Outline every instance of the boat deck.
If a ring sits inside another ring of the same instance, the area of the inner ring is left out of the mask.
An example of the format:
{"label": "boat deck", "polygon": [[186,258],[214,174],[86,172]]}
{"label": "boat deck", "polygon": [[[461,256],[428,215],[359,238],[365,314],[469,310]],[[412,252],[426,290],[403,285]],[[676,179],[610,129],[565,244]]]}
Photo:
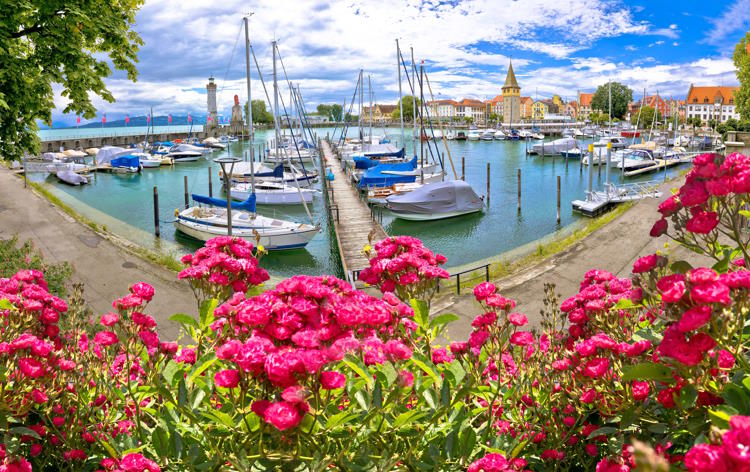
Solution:
{"label": "boat deck", "polygon": [[348,177],[344,172],[327,141],[321,140],[321,148],[327,165],[335,178],[327,183],[331,191],[331,202],[332,208],[338,209],[333,211],[333,223],[344,272],[349,277],[369,266],[369,262],[362,249],[368,244],[368,237],[372,234],[373,241],[378,241],[389,236],[377,220],[372,217],[371,209],[360,197],[359,192],[351,185]]}
{"label": "boat deck", "polygon": [[624,175],[628,177],[634,176],[646,173],[653,172],[675,165],[692,162],[694,155],[690,155],[677,159],[669,159],[665,161],[664,159],[655,159],[654,161],[655,163],[651,166],[641,168],[625,172]]}

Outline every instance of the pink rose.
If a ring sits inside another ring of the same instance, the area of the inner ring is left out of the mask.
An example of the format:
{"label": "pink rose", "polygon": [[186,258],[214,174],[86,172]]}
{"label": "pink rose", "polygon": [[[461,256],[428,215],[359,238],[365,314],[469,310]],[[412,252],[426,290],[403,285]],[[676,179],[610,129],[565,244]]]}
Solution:
{"label": "pink rose", "polygon": [[101,325],[108,327],[112,326],[117,323],[119,319],[119,315],[115,313],[107,313],[101,317],[100,322]]}
{"label": "pink rose", "polygon": [[155,292],[153,286],[144,282],[139,282],[130,287],[130,291],[135,295],[148,302],[153,298]]}
{"label": "pink rose", "polygon": [[684,312],[678,324],[678,329],[682,332],[689,332],[697,329],[709,322],[712,316],[712,308],[707,305],[698,305]]}
{"label": "pink rose", "polygon": [[680,300],[686,291],[685,280],[685,276],[681,274],[673,274],[661,278],[656,285],[662,295],[662,301],[669,303],[674,303]]}
{"label": "pink rose", "polygon": [[34,358],[27,357],[19,359],[18,366],[21,372],[25,377],[30,378],[37,378],[45,375],[46,371],[42,363],[38,360]]}
{"label": "pink rose", "polygon": [[343,388],[346,384],[346,376],[340,372],[334,371],[325,371],[321,373],[321,386],[323,389],[330,390]]}
{"label": "pink rose", "polygon": [[295,427],[300,423],[303,417],[303,413],[299,409],[296,404],[284,401],[279,401],[271,404],[266,408],[263,414],[266,422],[271,424],[279,430],[282,431]]}
{"label": "pink rose", "polygon": [[510,343],[514,345],[521,346],[526,346],[531,344],[535,341],[532,333],[524,331],[517,331],[511,335],[510,339]]}
{"label": "pink rose", "polygon": [[527,318],[524,314],[520,313],[512,313],[508,315],[508,321],[512,324],[516,326],[523,326],[527,324],[528,323],[528,319]]}
{"label": "pink rose", "polygon": [[723,283],[718,281],[714,281],[693,286],[690,293],[691,299],[696,303],[719,303],[727,306],[731,305],[732,301],[729,294],[729,287]]}
{"label": "pink rose", "polygon": [[227,369],[217,372],[214,376],[214,381],[217,386],[227,388],[234,388],[238,386],[240,379],[239,370]]}
{"label": "pink rose", "polygon": [[640,401],[644,401],[648,397],[650,389],[649,383],[645,381],[634,381],[632,386],[633,396],[634,400]]}
{"label": "pink rose", "polygon": [[606,358],[592,358],[586,362],[583,371],[583,375],[593,378],[600,378],[608,371],[609,367],[609,360]]}
{"label": "pink rose", "polygon": [[640,273],[648,272],[655,268],[658,262],[659,258],[656,254],[651,254],[640,258],[635,261],[632,272],[635,274]]}
{"label": "pink rose", "polygon": [[102,331],[95,334],[94,341],[97,345],[104,347],[116,344],[119,340],[117,336],[114,332],[106,331]]}
{"label": "pink rose", "polygon": [[730,369],[734,367],[735,361],[735,357],[728,351],[723,349],[718,351],[717,358],[717,364],[719,368],[726,369]]}
{"label": "pink rose", "polygon": [[718,216],[716,212],[698,211],[688,220],[685,226],[687,231],[698,234],[709,234],[718,224]]}
{"label": "pink rose", "polygon": [[709,472],[707,471],[719,472],[727,470],[727,465],[725,461],[724,454],[722,447],[713,445],[703,444],[697,444],[686,453],[685,458],[685,466],[689,472]]}
{"label": "pink rose", "polygon": [[660,218],[662,219],[656,221],[652,227],[649,233],[651,237],[658,237],[666,233],[668,229],[668,221],[664,218]]}

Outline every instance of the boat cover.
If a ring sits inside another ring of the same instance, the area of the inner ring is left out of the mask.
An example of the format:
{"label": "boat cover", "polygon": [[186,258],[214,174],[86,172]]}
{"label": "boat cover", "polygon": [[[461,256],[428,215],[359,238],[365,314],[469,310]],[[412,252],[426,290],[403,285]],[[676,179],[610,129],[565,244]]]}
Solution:
{"label": "boat cover", "polygon": [[[195,202],[202,203],[208,205],[226,208],[228,204],[226,200],[196,194],[192,194],[192,197]],[[241,202],[232,202],[232,209],[243,210],[251,212],[256,212],[256,195],[253,193],[245,200]]]}
{"label": "boat cover", "polygon": [[389,209],[396,213],[439,214],[442,213],[472,211],[480,210],[484,204],[482,198],[476,194],[471,185],[461,180],[448,181],[426,184],[415,190],[403,194],[393,195],[386,198]]}
{"label": "boat cover", "polygon": [[99,149],[96,156],[97,163],[102,164],[109,162],[120,155],[124,155],[132,151],[121,147],[113,146],[104,146]]}
{"label": "boat cover", "polygon": [[138,168],[140,165],[140,160],[139,156],[134,155],[130,154],[130,155],[121,156],[115,158],[110,161],[110,165],[113,167],[119,167]]}
{"label": "boat cover", "polygon": [[56,175],[60,180],[69,184],[74,185],[87,184],[88,182],[87,178],[74,172],[70,170],[64,170],[56,173]]}
{"label": "boat cover", "polygon": [[205,147],[201,147],[191,144],[179,144],[170,148],[170,152],[195,152],[202,153]]}
{"label": "boat cover", "polygon": [[542,143],[534,144],[532,148],[534,152],[541,154],[543,149],[545,154],[558,154],[576,147],[576,140],[573,138],[567,137],[569,138],[564,138],[555,140],[551,142]]}
{"label": "boat cover", "polygon": [[411,171],[417,168],[417,157],[415,156],[410,161],[403,163],[381,164],[366,170],[360,179],[358,184],[358,188],[385,187],[398,183],[410,183],[415,181],[416,175],[398,175],[383,173],[385,171]]}
{"label": "boat cover", "polygon": [[401,148],[400,150],[393,152],[368,153],[365,155],[357,155],[353,156],[353,160],[357,169],[368,169],[377,166],[379,163],[378,158],[390,157],[401,158],[405,157],[405,148]]}

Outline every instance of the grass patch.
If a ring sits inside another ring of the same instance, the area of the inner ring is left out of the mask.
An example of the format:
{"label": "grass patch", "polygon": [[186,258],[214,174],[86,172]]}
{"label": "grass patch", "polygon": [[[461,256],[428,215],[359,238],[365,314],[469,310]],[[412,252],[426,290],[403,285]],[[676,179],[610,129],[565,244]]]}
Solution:
{"label": "grass patch", "polygon": [[19,245],[18,236],[5,240],[0,240],[0,277],[9,278],[21,269],[35,269],[44,273],[44,278],[48,285],[49,292],[64,298],[67,294],[67,283],[72,273],[72,266],[66,262],[54,264],[45,262],[40,252],[36,250],[31,240],[27,240]]}
{"label": "grass patch", "polygon": [[[614,210],[594,218],[584,226],[575,230],[572,234],[560,239],[538,244],[534,251],[526,255],[510,261],[504,260],[489,263],[489,277],[491,281],[508,276],[522,269],[537,263],[549,256],[562,252],[577,243],[590,234],[614,220],[623,214],[634,205],[634,201],[618,205]],[[486,276],[486,269],[483,267],[461,275],[461,293],[467,293],[480,281],[484,281]],[[441,283],[440,288],[441,293],[455,293],[456,287],[455,277],[451,277],[450,281]]]}
{"label": "grass patch", "polygon": [[123,249],[145,260],[175,272],[181,271],[184,267],[175,253],[167,253],[169,254],[154,251],[140,247],[134,244],[127,243],[109,233],[105,225],[99,225],[82,215],[72,208],[51,192],[38,183],[33,182],[29,182],[30,186],[41,195],[68,215],[98,233],[103,235],[112,242]]}

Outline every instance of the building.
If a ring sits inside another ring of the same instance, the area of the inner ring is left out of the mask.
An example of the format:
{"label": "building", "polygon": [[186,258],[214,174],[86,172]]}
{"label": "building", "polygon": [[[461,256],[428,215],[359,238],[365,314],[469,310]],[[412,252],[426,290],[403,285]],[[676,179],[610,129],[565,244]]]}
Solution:
{"label": "building", "polygon": [[532,118],[532,107],[534,102],[531,97],[520,97],[520,118],[523,120],[527,120]]}
{"label": "building", "polygon": [[[373,123],[381,123],[386,122],[391,120],[391,115],[394,110],[398,110],[398,105],[393,105],[375,104],[372,108],[372,119]],[[363,121],[370,123],[370,107],[366,106],[363,109],[363,113],[362,117]],[[404,117],[405,119],[408,117]]]}
{"label": "building", "polygon": [[564,103],[560,96],[556,94],[552,96],[552,101],[561,111],[564,107]]}
{"label": "building", "polygon": [[476,123],[481,122],[485,119],[486,108],[485,104],[480,100],[464,98],[456,106],[456,117],[471,118]]}
{"label": "building", "polygon": [[429,111],[431,118],[435,118],[439,117],[442,119],[450,119],[456,116],[456,106],[459,104],[456,101],[448,99],[441,99],[443,100],[438,100],[427,102],[427,106],[429,107]]}
{"label": "building", "polygon": [[216,95],[217,87],[213,77],[209,77],[206,87],[207,93],[207,121],[205,127],[206,131],[218,126],[217,103]]}
{"label": "building", "polygon": [[542,99],[541,102],[544,102],[547,106],[547,114],[558,114],[562,111],[561,110],[560,106],[553,100],[555,99]]}
{"label": "building", "polygon": [[563,106],[563,115],[564,115],[570,118],[577,119],[578,108],[578,104],[577,101],[573,100],[574,101],[569,102]]}
{"label": "building", "polygon": [[508,70],[505,83],[502,88],[503,104],[503,123],[509,124],[514,120],[520,123],[520,87],[516,79],[513,69],[511,60]]}
{"label": "building", "polygon": [[725,86],[701,86],[697,87],[691,84],[686,101],[686,118],[690,118],[699,117],[704,122],[711,120],[715,120],[720,123],[725,122],[730,118],[738,120],[740,116],[735,107],[734,96],[739,87]]}
{"label": "building", "polygon": [[488,101],[488,113],[493,113],[499,116],[502,116],[504,112],[504,103],[502,95],[496,95],[493,99]]}
{"label": "building", "polygon": [[534,102],[532,106],[532,120],[539,121],[543,120],[549,111],[548,106],[546,102],[542,100],[537,100],[539,101]]}
{"label": "building", "polygon": [[577,119],[583,121],[587,120],[592,112],[591,103],[593,97],[593,93],[578,93],[578,112]]}

